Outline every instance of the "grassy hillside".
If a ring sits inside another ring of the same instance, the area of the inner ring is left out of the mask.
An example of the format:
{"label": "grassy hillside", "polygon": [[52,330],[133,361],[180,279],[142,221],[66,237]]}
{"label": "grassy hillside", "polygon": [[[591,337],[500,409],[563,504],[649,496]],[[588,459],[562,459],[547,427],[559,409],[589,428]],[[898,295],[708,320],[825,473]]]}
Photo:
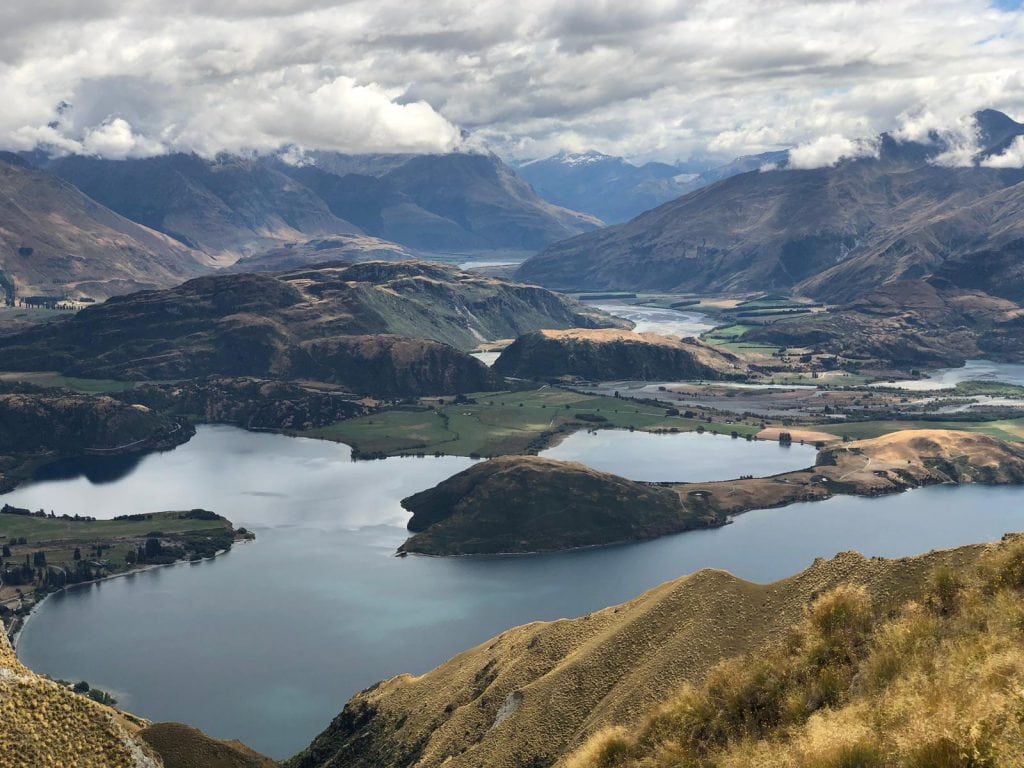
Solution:
{"label": "grassy hillside", "polygon": [[543,379],[571,376],[591,380],[640,380],[671,381],[705,379],[715,380],[744,378],[750,372],[738,358],[699,341],[678,339],[652,334],[644,334],[612,329],[570,329],[566,330],[541,330],[522,335],[504,350],[494,365],[494,370],[503,375],[522,378]]}
{"label": "grassy hillside", "polygon": [[629,730],[620,726],[604,729],[564,763],[565,768],[685,768],[701,766],[781,768],[938,768],[1009,767],[1024,765],[1024,646],[1021,642],[1024,609],[1024,540],[1017,538],[983,555],[972,568],[935,567],[917,598],[894,608],[883,596],[861,585],[845,584],[814,600],[798,623],[759,654],[733,658],[714,667],[701,684],[683,687]]}
{"label": "grassy hillside", "polygon": [[70,765],[69,760],[78,768],[160,768],[161,763],[154,750],[138,738],[137,733],[143,722],[75,693],[65,686],[36,675],[19,663],[4,634],[0,631],[0,768],[16,768]]}
{"label": "grassy hillside", "polygon": [[[1020,637],[1024,605],[1021,598],[1024,544],[1017,539],[997,545],[969,547],[894,561],[865,558],[852,552],[818,562],[794,577],[768,585],[751,584],[719,571],[705,571],[662,585],[630,602],[576,619],[518,626],[462,654],[425,675],[395,677],[356,696],[308,749],[288,762],[289,768],[366,768],[387,765],[508,768],[557,765],[596,738],[577,765],[590,765],[593,759],[630,760],[633,767],[662,765],[644,759],[668,759],[671,766],[716,765],[713,761],[693,764],[685,751],[658,753],[658,747],[688,733],[687,721],[667,720],[663,730],[650,717],[688,685],[698,693],[719,691],[697,733],[716,733],[715,713],[722,709],[727,722],[767,724],[765,751],[785,749],[821,718],[866,717],[848,735],[856,736],[892,722],[892,732],[914,737],[919,747],[963,723],[999,745],[1019,725],[1020,689],[1024,676]],[[875,690],[895,693],[921,669],[919,693],[904,709],[891,709],[894,720],[871,721],[872,706],[833,714],[823,706],[847,707]],[[932,734],[901,729],[900,712],[906,721],[927,726],[927,713],[937,714]],[[1016,765],[1021,763],[946,762],[902,763],[923,766]],[[854,595],[850,615],[835,596],[822,603],[823,594]],[[778,711],[795,713],[785,728],[776,724]],[[724,743],[746,748],[742,729]],[[856,760],[806,764],[854,768]],[[714,672],[718,664],[749,655],[748,660]],[[848,647],[855,669],[837,662]],[[605,731],[620,725],[642,739]],[[718,742],[709,741],[707,755],[718,757]],[[809,634],[806,621],[817,621],[819,635]],[[603,751],[611,736],[625,743]],[[738,758],[730,765],[763,765]],[[843,720],[821,720],[840,729]],[[997,577],[976,576],[980,567]],[[959,579],[970,587],[951,587]],[[955,671],[945,678],[946,663]]]}

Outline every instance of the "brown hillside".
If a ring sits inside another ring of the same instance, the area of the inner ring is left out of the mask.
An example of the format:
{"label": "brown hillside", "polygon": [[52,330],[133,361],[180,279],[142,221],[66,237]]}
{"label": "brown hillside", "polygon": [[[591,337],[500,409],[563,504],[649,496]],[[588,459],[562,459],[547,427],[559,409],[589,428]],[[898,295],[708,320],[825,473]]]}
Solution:
{"label": "brown hillside", "polygon": [[615,329],[542,330],[522,335],[503,351],[493,367],[502,375],[539,379],[571,376],[594,380],[663,380],[704,379],[718,380],[741,377],[747,373],[745,366],[735,357],[696,340],[684,340],[648,333],[644,334]]}
{"label": "brown hillside", "polygon": [[7,295],[87,296],[100,299],[142,289],[168,287],[209,271],[214,262],[169,237],[128,220],[91,199],[70,184],[46,173],[0,159],[0,301]]}
{"label": "brown hillside", "polygon": [[525,625],[510,630],[420,677],[400,676],[358,694],[307,750],[288,763],[290,768],[366,768],[397,765],[456,768],[513,768],[554,765],[605,726],[635,724],[685,683],[699,683],[719,661],[771,646],[799,621],[817,596],[841,584],[864,585],[878,606],[896,605],[920,595],[930,572],[939,566],[967,572],[990,547],[970,547],[894,561],[867,559],[852,552],[818,563],[795,577],[767,585],[750,584],[721,571],[703,571],[663,585],[630,602],[577,619]]}

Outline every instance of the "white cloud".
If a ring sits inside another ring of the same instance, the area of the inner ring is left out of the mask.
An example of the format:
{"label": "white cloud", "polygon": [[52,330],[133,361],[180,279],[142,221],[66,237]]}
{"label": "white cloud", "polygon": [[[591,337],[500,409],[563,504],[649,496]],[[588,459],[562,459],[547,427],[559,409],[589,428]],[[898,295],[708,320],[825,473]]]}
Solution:
{"label": "white cloud", "polygon": [[148,157],[166,153],[166,147],[159,142],[135,134],[130,124],[122,118],[111,118],[95,128],[87,129],[82,144],[82,151],[86,154],[115,159],[123,159],[131,157]]}
{"label": "white cloud", "polygon": [[810,169],[834,166],[843,160],[867,157],[877,157],[879,153],[879,145],[876,140],[850,139],[838,134],[830,134],[801,145],[789,151],[787,167],[793,169]]}
{"label": "white cloud", "polygon": [[[592,148],[637,159],[673,159],[708,152],[725,158],[839,137],[870,136],[892,127],[903,112],[938,125],[987,106],[1024,116],[1024,13],[996,11],[987,0],[773,0],[636,0],[627,6],[615,0],[431,0],[38,0],[0,4],[0,147],[17,148],[41,142],[62,148],[85,144],[89,135],[96,150],[140,154],[161,148],[202,152],[264,150],[282,145],[346,151],[445,151],[458,145],[460,128],[502,154],[522,158]],[[59,120],[55,108],[63,99],[74,107]],[[906,136],[923,128],[908,120]]]}
{"label": "white cloud", "polygon": [[1024,136],[1017,136],[1004,152],[984,159],[981,163],[982,166],[992,168],[1024,168]]}

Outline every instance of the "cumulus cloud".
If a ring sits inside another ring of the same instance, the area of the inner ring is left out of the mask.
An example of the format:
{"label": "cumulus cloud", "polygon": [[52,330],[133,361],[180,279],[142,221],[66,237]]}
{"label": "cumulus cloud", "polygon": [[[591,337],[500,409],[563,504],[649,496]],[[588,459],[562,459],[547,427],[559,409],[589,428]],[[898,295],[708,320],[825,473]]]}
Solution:
{"label": "cumulus cloud", "polygon": [[[704,153],[723,158],[798,145],[808,157],[835,154],[839,137],[870,136],[892,128],[901,113],[938,125],[986,106],[1024,114],[1024,12],[1001,10],[984,0],[773,0],[636,0],[626,6],[616,0],[434,0],[136,0],[40,0],[0,4],[0,148],[45,147],[131,157],[159,151],[260,152],[284,146],[345,151],[446,151],[462,145],[464,128],[478,145],[518,159],[591,148],[640,160],[684,158]],[[906,136],[927,128],[907,119]],[[73,106],[58,114],[61,101]]]}
{"label": "cumulus cloud", "polygon": [[166,153],[166,148],[161,142],[136,135],[131,125],[123,118],[113,118],[94,128],[89,128],[85,133],[82,143],[82,151],[86,154],[115,159],[122,159],[132,157],[148,157]]}
{"label": "cumulus cloud", "polygon": [[1024,136],[1017,136],[1006,150],[999,154],[988,157],[982,160],[981,165],[985,167],[996,168],[1024,168]]}
{"label": "cumulus cloud", "polygon": [[830,134],[799,146],[789,151],[787,167],[793,169],[809,169],[834,166],[843,160],[867,157],[877,157],[879,153],[879,145],[878,140],[850,139],[838,134]]}

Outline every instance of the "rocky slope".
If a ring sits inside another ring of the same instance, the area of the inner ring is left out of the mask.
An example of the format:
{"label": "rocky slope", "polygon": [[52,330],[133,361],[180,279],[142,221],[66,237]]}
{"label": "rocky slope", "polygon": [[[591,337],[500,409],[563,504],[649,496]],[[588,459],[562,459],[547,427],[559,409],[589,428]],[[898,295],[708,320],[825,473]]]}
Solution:
{"label": "rocky slope", "polygon": [[[842,161],[833,167],[755,171],[734,176],[670,202],[627,223],[558,243],[522,265],[516,277],[559,289],[683,290],[700,292],[794,291],[832,302],[847,301],[888,281],[920,277],[933,271],[947,258],[985,248],[998,247],[1024,235],[1024,170],[980,167],[949,168],[934,162],[946,147],[937,139],[929,144],[903,143],[886,134],[878,138],[879,156]],[[1024,127],[998,112],[977,113],[981,149],[978,160],[999,153],[1014,136],[1024,135]]]}
{"label": "rocky slope", "polygon": [[572,376],[590,380],[689,380],[704,379],[717,380],[741,377],[747,373],[746,367],[735,357],[696,340],[681,340],[653,334],[642,334],[616,330],[591,330],[572,329],[561,331],[544,330],[523,334],[504,350],[493,366],[493,370],[503,375],[524,378],[540,379]]}
{"label": "rocky slope", "polygon": [[[618,724],[634,731],[650,712],[673,697],[683,685],[699,685],[719,662],[750,653],[760,655],[790,635],[819,596],[839,586],[858,585],[882,608],[902,605],[906,600],[923,599],[935,569],[969,574],[983,558],[1001,553],[1004,546],[973,547],[892,561],[865,558],[852,552],[818,562],[797,576],[765,586],[745,582],[723,572],[706,570],[662,585],[630,602],[579,618],[516,627],[462,654],[425,675],[396,677],[356,695],[308,749],[287,763],[290,768],[367,768],[386,765],[509,768],[557,765],[602,729]],[[1019,667],[1014,666],[1013,679],[1019,680]],[[813,765],[861,765],[851,762]]]}
{"label": "rocky slope", "polygon": [[534,251],[558,240],[597,228],[601,222],[592,217],[562,208],[543,200],[506,165],[493,155],[456,153],[444,155],[413,156],[373,174],[369,167],[362,173],[340,172],[345,166],[321,157],[308,166],[281,166],[281,170],[317,193],[335,214],[356,223],[366,233],[424,252],[462,252],[501,249]]}
{"label": "rocky slope", "polygon": [[50,174],[28,167],[12,155],[0,155],[0,300],[37,295],[103,298],[140,289],[167,287],[208,271],[212,262],[176,240],[128,220],[93,200],[71,185]]}
{"label": "rocky slope", "polygon": [[275,272],[295,270],[328,263],[370,261],[415,260],[414,254],[403,247],[389,241],[363,235],[340,235],[308,241],[283,244],[241,259],[226,269],[232,272]]}
{"label": "rocky slope", "polygon": [[399,550],[439,555],[528,552],[579,547],[655,537],[699,526],[704,522],[684,508],[677,493],[670,489],[645,485],[576,464],[526,456],[506,456],[479,463],[435,486],[403,500],[402,506],[413,513],[407,528],[415,533]]}
{"label": "rocky slope", "polygon": [[126,379],[175,379],[214,375],[317,379],[378,395],[469,392],[492,387],[495,378],[486,367],[448,344],[470,349],[484,339],[505,337],[537,327],[616,324],[615,319],[542,289],[496,280],[429,263],[371,263],[306,270],[278,275],[234,274],[200,278],[168,291],[145,292],[115,299],[83,311],[67,321],[2,338],[0,366],[8,370],[60,370],[90,377]]}

